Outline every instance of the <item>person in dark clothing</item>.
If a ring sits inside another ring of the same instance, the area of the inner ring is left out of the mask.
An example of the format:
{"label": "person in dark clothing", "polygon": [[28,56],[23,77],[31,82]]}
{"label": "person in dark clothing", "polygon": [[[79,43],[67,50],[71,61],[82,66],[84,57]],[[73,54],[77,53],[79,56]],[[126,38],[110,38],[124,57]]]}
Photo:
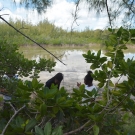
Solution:
{"label": "person in dark clothing", "polygon": [[57,85],[58,89],[59,89],[61,81],[63,80],[63,74],[61,73],[57,73],[57,74],[46,82],[45,87],[48,87],[50,89],[52,84]]}
{"label": "person in dark clothing", "polygon": [[[87,74],[84,79],[85,89],[89,91],[92,91],[93,89],[97,89],[96,86],[93,85],[93,77],[90,75],[92,75],[92,71],[88,71]],[[80,87],[81,85],[82,84],[77,82],[77,86]]]}

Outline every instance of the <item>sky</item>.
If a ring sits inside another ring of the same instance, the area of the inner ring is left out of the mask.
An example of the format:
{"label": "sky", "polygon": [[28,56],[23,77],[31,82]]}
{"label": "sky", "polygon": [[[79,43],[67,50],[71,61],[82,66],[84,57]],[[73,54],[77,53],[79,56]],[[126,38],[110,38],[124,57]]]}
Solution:
{"label": "sky", "polygon": [[[19,19],[23,21],[28,21],[35,25],[40,21],[46,19],[52,23],[54,23],[56,26],[61,27],[66,30],[71,30],[72,22],[73,24],[74,19],[71,14],[75,12],[75,6],[72,0],[54,0],[52,6],[47,9],[46,13],[42,13],[40,16],[35,9],[34,11],[31,9],[27,10],[23,7],[18,4],[20,0],[16,0],[16,4],[17,5],[13,4],[12,0],[0,0],[0,15],[5,14],[9,14],[1,16],[8,21],[10,17],[14,20]],[[108,23],[108,18],[106,13],[102,13],[100,17],[97,17],[96,13],[94,11],[92,12],[88,12],[88,8],[85,3],[81,3],[79,7],[77,23],[78,24],[74,23],[72,28],[75,30],[77,30],[81,31],[87,28],[94,30],[97,29],[105,29]],[[0,21],[2,21],[1,19]]]}

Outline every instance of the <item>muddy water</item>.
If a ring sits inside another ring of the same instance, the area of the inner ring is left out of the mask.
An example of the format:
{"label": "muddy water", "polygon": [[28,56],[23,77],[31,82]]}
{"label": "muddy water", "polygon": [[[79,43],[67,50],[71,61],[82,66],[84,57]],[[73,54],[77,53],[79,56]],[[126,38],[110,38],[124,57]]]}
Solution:
{"label": "muddy water", "polygon": [[[33,47],[27,46],[29,47],[21,47],[20,50],[21,53],[22,51],[26,58],[31,59],[35,59],[38,61],[40,57],[43,58],[49,59],[54,59],[56,62],[56,66],[53,68],[56,70],[51,73],[45,72],[47,71],[43,71],[38,75],[40,76],[39,80],[43,83],[44,83],[49,79],[55,75],[56,73],[60,72],[64,74],[64,79],[61,84],[61,86],[64,86],[67,90],[71,92],[73,87],[75,88],[76,87],[76,83],[79,82],[83,83],[84,77],[86,74],[89,69],[90,71],[90,64],[86,63],[84,58],[83,58],[82,54],[87,53],[88,50],[90,50],[96,54],[99,49],[103,49],[100,46],[96,47],[95,46],[77,47],[45,47],[56,56],[60,58],[66,65],[64,65],[58,61],[56,60],[50,55],[42,49],[41,49],[38,47]],[[133,51],[127,50],[125,53],[125,59],[134,57],[135,55],[135,48],[134,51],[131,49]],[[121,81],[125,79],[125,77],[124,77],[120,79],[122,80]],[[96,82],[92,82],[96,85],[98,83]],[[25,78],[23,79],[27,79],[29,78]],[[115,82],[115,79],[114,80]]]}

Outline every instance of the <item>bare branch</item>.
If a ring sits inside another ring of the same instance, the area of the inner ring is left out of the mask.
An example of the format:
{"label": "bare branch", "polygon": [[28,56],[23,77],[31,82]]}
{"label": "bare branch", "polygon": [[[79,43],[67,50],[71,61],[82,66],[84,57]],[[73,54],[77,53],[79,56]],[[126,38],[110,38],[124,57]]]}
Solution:
{"label": "bare branch", "polygon": [[59,58],[65,55],[65,51],[62,55],[58,56],[58,58]]}
{"label": "bare branch", "polygon": [[86,125],[90,123],[90,120],[88,121],[83,125],[77,129],[74,130],[67,133],[64,133],[64,135],[76,134],[74,133],[78,132],[83,129]]}
{"label": "bare branch", "polygon": [[108,16],[109,20],[110,27],[112,28],[112,22],[111,17],[109,11],[108,4],[107,0],[105,2],[105,3]]}
{"label": "bare branch", "polygon": [[72,15],[74,18],[74,19],[71,26],[71,33],[73,30],[73,26],[75,22],[77,25],[78,27],[79,25],[77,23],[78,15],[77,15],[79,10],[79,6],[80,0],[78,0],[76,4],[75,13],[72,13]]}
{"label": "bare branch", "polygon": [[80,25],[77,24],[78,14],[79,8],[80,0],[79,0],[76,2],[76,6],[74,14],[73,12],[72,15],[74,19],[71,25],[71,32],[70,30],[71,34],[70,41],[71,43],[71,39],[74,28],[73,27],[73,26],[75,22],[78,27]]}
{"label": "bare branch", "polygon": [[10,105],[13,109],[15,113],[17,112],[13,105],[12,106],[11,102],[9,102]]}
{"label": "bare branch", "polygon": [[28,29],[29,28],[25,28],[23,24],[23,20],[22,22],[22,27],[19,29],[18,30],[24,29]]}
{"label": "bare branch", "polygon": [[131,2],[131,6],[128,5],[130,4],[126,4],[128,3],[124,0],[123,1],[124,3],[129,9],[130,12],[131,10],[134,15],[135,13],[135,11],[132,10],[133,5],[134,1],[134,0]]}
{"label": "bare branch", "polygon": [[0,10],[1,12],[4,8],[3,6]]}
{"label": "bare branch", "polygon": [[14,112],[14,113],[10,119],[9,120],[5,127],[0,135],[4,135],[5,132],[10,123],[13,119],[21,110],[25,108],[25,105],[24,105],[18,110],[17,111],[9,101],[10,106],[13,108]]}
{"label": "bare branch", "polygon": [[[8,15],[10,14],[4,14],[0,15],[1,16]],[[1,11],[1,10],[0,9],[0,11]]]}
{"label": "bare branch", "polygon": [[112,100],[108,101],[106,105],[101,112],[97,113],[100,114],[103,112],[103,111],[107,109],[107,108],[111,103],[111,101]]}
{"label": "bare branch", "polygon": [[37,126],[39,126],[43,124],[46,118],[47,117],[43,117],[41,121]]}
{"label": "bare branch", "polygon": [[119,101],[119,104],[113,108],[110,109],[109,112],[114,110],[119,106],[127,99],[131,92],[131,90],[120,103]]}

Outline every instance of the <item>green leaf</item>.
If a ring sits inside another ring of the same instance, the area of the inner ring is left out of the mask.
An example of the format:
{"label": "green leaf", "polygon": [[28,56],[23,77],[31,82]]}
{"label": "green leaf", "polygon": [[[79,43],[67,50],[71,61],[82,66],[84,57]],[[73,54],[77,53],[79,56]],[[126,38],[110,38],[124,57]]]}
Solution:
{"label": "green leaf", "polygon": [[102,64],[107,61],[107,57],[101,57],[99,60],[100,63]]}
{"label": "green leaf", "polygon": [[90,91],[86,90],[86,91],[88,95],[88,96],[92,97],[93,95],[92,91]]}
{"label": "green leaf", "polygon": [[25,132],[29,131],[36,125],[37,121],[34,119],[33,119],[29,121],[25,128]]}
{"label": "green leaf", "polygon": [[25,121],[21,118],[23,117],[17,116],[16,119],[15,119],[12,121],[11,126],[15,127],[13,128],[18,128],[16,127],[20,128],[20,127],[24,128],[23,124],[24,124]]}
{"label": "green leaf", "polygon": [[107,64],[107,66],[111,69],[113,66],[112,61],[108,61]]}
{"label": "green leaf", "polygon": [[114,47],[112,46],[108,46],[107,49],[109,51],[113,51],[114,49]]}
{"label": "green leaf", "polygon": [[118,84],[116,84],[116,87],[119,88],[125,88],[125,85],[122,83]]}
{"label": "green leaf", "polygon": [[[96,118],[96,116],[95,115],[89,115],[89,118],[93,120],[94,122]],[[92,107],[91,109],[93,109]]]}
{"label": "green leaf", "polygon": [[94,63],[94,64],[91,65],[90,68],[93,69],[99,68],[99,65]]}
{"label": "green leaf", "polygon": [[0,134],[1,132],[4,128],[6,125],[7,121],[3,118],[1,118],[0,121]]}
{"label": "green leaf", "polygon": [[135,44],[135,39],[131,39],[131,42]]}
{"label": "green leaf", "polygon": [[62,126],[58,126],[60,127],[55,128],[52,133],[52,135],[63,135]]}
{"label": "green leaf", "polygon": [[36,135],[44,135],[44,133],[42,129],[40,127],[36,126],[35,129],[35,131]]}
{"label": "green leaf", "polygon": [[116,134],[117,135],[121,135],[121,134],[118,130],[114,130]]}
{"label": "green leaf", "polygon": [[93,126],[94,135],[98,135],[99,133],[99,127],[96,125]]}
{"label": "green leaf", "polygon": [[117,36],[120,37],[122,33],[123,28],[121,26],[117,32]]}
{"label": "green leaf", "polygon": [[124,55],[122,50],[118,50],[116,54],[116,57],[121,59],[124,58]]}
{"label": "green leaf", "polygon": [[113,53],[107,52],[109,53],[105,53],[105,55],[110,57],[114,57],[115,54]]}
{"label": "green leaf", "polygon": [[101,52],[101,50],[99,50],[97,54],[97,58],[100,58]]}
{"label": "green leaf", "polygon": [[114,87],[114,85],[112,81],[110,80],[108,80],[109,85],[110,87]]}
{"label": "green leaf", "polygon": [[36,78],[33,78],[32,83],[32,87],[36,88],[38,86],[38,82]]}
{"label": "green leaf", "polygon": [[53,107],[52,109],[55,115],[59,110],[59,108],[57,107]]}
{"label": "green leaf", "polygon": [[112,90],[111,93],[115,96],[120,96],[121,94],[121,92],[117,90]]}
{"label": "green leaf", "polygon": [[1,94],[0,96],[0,102],[4,101],[3,100],[3,96]]}
{"label": "green leaf", "polygon": [[51,135],[52,127],[50,122],[47,122],[44,128],[44,131],[45,135]]}
{"label": "green leaf", "polygon": [[131,36],[134,37],[135,37],[135,29],[130,29]]}
{"label": "green leaf", "polygon": [[52,89],[50,90],[49,88],[45,87],[43,91],[44,91],[44,94],[47,99],[49,98],[53,98],[57,92],[57,89]]}
{"label": "green leaf", "polygon": [[112,32],[113,30],[110,28],[108,28],[108,31]]}
{"label": "green leaf", "polygon": [[99,88],[102,88],[104,85],[104,83],[100,83],[98,84]]}
{"label": "green leaf", "polygon": [[41,116],[44,116],[45,115],[47,111],[47,107],[45,103],[43,103],[40,107]]}
{"label": "green leaf", "polygon": [[67,100],[66,99],[65,97],[60,97],[57,101],[57,103],[61,103]]}
{"label": "green leaf", "polygon": [[129,113],[126,113],[124,114],[122,120],[123,118],[123,121],[127,122],[130,116]]}
{"label": "green leaf", "polygon": [[123,50],[128,49],[126,46],[127,45],[122,45],[118,47],[120,48],[118,49],[125,49]]}
{"label": "green leaf", "polygon": [[25,90],[29,91],[30,89],[30,88],[24,85],[22,81],[19,81],[18,87],[23,90]]}

